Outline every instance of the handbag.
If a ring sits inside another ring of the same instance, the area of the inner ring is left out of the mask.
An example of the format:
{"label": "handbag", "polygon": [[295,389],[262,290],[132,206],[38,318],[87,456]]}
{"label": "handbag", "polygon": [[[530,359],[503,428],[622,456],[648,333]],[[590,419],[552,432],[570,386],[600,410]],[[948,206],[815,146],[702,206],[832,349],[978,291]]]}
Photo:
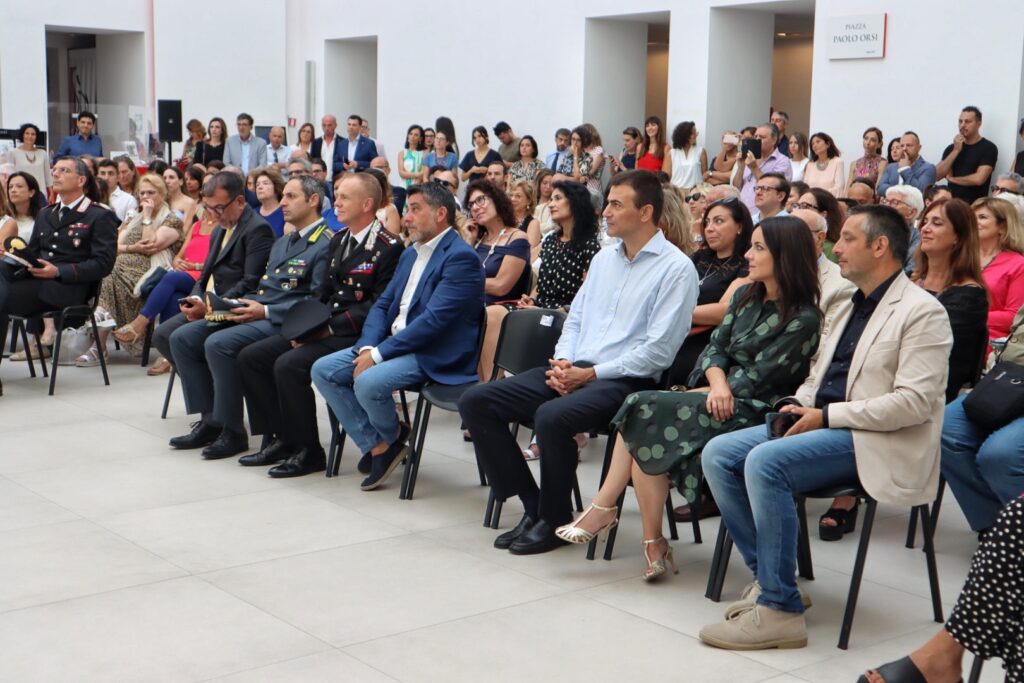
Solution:
{"label": "handbag", "polygon": [[167,274],[168,270],[162,266],[158,266],[147,273],[149,274],[138,282],[137,286],[139,298],[147,298],[163,277]]}
{"label": "handbag", "polygon": [[86,326],[76,328],[71,327],[64,329],[61,335],[61,341],[59,351],[59,365],[63,366],[68,365],[74,365],[77,358],[81,355],[87,352],[92,345],[93,341],[90,327]]}
{"label": "handbag", "polygon": [[1008,361],[1000,361],[982,378],[964,400],[963,407],[966,415],[973,422],[994,431],[1008,424],[1018,418],[1024,416],[1024,366]]}

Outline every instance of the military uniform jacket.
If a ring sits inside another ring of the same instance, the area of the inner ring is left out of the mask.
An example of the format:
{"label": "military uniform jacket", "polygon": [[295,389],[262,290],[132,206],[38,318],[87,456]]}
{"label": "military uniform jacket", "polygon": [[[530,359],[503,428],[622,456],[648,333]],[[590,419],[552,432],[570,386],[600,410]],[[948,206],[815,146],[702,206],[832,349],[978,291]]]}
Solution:
{"label": "military uniform jacket", "polygon": [[246,206],[228,242],[224,244],[225,229],[219,224],[211,235],[210,248],[199,278],[191,294],[201,297],[206,290],[209,279],[213,278],[215,293],[228,298],[236,298],[253,291],[266,268],[268,257],[275,239],[269,224],[258,213]]}
{"label": "military uniform jacket", "polygon": [[[332,314],[330,324],[333,335],[358,337],[370,309],[392,279],[404,246],[400,237],[389,232],[375,219],[363,237],[362,245],[355,249],[347,248],[349,243],[349,230],[344,230],[335,235],[329,246],[329,264],[319,294],[320,300],[329,306]],[[342,258],[344,249],[349,254]]]}
{"label": "military uniform jacket", "polygon": [[281,236],[272,246],[265,273],[259,281],[257,291],[247,297],[268,306],[268,319],[275,325],[281,324],[288,309],[296,303],[315,295],[322,286],[328,260],[328,248],[333,234],[321,220],[304,236],[292,242],[292,233]]}
{"label": "military uniform jacket", "polygon": [[37,215],[29,248],[38,257],[54,264],[59,272],[58,278],[43,282],[40,291],[40,299],[56,308],[85,302],[94,291],[98,291],[99,282],[112,272],[117,252],[118,219],[112,211],[83,196],[76,208],[66,211],[63,221],[59,217],[60,202],[43,208]]}

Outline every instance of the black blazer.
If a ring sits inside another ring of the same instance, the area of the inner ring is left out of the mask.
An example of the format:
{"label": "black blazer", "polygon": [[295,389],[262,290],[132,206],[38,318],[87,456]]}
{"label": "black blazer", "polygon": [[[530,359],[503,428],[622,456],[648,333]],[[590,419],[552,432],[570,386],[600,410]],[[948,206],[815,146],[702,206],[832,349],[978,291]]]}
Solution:
{"label": "black blazer", "polygon": [[[310,159],[323,159],[322,153],[323,143],[323,138],[322,137],[317,137],[312,141],[309,152]],[[334,139],[335,143],[334,149],[337,150],[341,138],[336,134]]]}
{"label": "black blazer", "polygon": [[29,248],[38,257],[52,263],[58,268],[59,274],[55,280],[47,280],[41,285],[39,296],[44,303],[57,308],[84,303],[97,288],[100,281],[112,272],[117,253],[117,237],[119,222],[114,212],[84,197],[75,209],[67,212],[63,220],[59,220],[59,202],[42,209],[37,215]]}
{"label": "black blazer", "polygon": [[206,289],[209,278],[213,277],[214,289],[219,295],[230,298],[239,297],[256,290],[259,279],[265,271],[271,248],[275,239],[271,226],[256,212],[246,205],[228,244],[222,244],[225,232],[223,227],[218,225],[211,236],[211,247],[198,280],[191,294],[201,297]]}

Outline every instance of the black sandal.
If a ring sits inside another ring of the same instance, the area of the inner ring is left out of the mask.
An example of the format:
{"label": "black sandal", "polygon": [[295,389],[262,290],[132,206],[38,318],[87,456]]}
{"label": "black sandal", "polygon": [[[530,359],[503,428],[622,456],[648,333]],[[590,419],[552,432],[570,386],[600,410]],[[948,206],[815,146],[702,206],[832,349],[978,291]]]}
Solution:
{"label": "black sandal", "polygon": [[[881,675],[886,683],[927,683],[925,677],[908,655],[907,657],[883,665],[873,670]],[[858,683],[868,683],[868,679],[865,675],[861,675],[858,679]]]}
{"label": "black sandal", "polygon": [[[842,539],[845,534],[855,531],[860,502],[858,499],[851,510],[846,510],[839,508],[831,508],[819,518],[819,536],[822,541],[837,541]],[[829,526],[821,524],[824,519],[830,519],[835,522],[835,526]]]}

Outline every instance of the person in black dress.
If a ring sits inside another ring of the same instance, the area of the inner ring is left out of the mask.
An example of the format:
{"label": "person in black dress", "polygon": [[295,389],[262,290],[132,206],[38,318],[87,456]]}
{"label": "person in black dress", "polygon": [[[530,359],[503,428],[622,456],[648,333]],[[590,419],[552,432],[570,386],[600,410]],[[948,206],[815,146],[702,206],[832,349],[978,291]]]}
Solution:
{"label": "person in black dress", "polygon": [[221,117],[215,117],[210,120],[207,139],[196,143],[192,162],[207,166],[214,161],[223,161],[224,151],[224,146],[227,128],[226,123]]}

